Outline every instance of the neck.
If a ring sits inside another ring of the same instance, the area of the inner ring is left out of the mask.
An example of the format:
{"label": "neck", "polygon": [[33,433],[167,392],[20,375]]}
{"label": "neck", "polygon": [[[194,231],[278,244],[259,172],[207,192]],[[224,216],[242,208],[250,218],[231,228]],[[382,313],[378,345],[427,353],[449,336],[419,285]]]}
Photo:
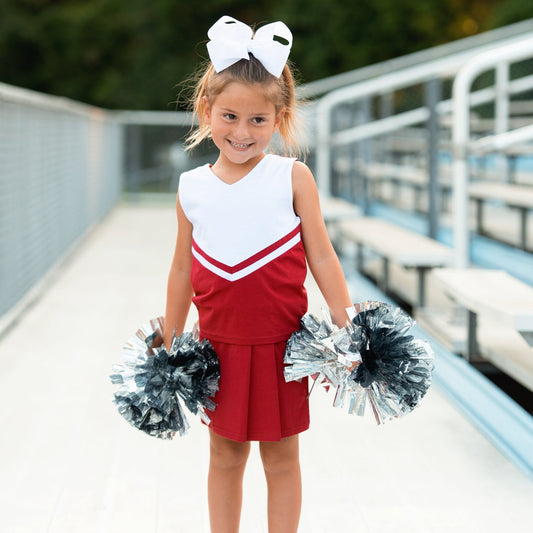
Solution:
{"label": "neck", "polygon": [[240,180],[245,176],[267,155],[263,152],[261,154],[241,164],[232,162],[226,158],[221,154],[215,163],[212,167],[212,171],[221,179],[227,183],[233,183]]}

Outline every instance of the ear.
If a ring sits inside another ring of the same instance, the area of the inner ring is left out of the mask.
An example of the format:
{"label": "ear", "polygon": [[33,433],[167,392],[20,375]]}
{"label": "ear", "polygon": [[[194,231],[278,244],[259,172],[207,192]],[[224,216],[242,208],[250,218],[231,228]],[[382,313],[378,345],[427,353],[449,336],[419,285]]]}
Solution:
{"label": "ear", "polygon": [[211,108],[207,96],[203,96],[202,98],[203,102],[203,120],[206,125],[210,125],[211,119]]}

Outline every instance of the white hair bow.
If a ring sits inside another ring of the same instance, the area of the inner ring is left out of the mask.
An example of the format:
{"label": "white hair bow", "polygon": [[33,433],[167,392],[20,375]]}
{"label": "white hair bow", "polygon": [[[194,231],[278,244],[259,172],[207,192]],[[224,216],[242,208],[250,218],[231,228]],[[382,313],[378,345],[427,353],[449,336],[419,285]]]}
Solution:
{"label": "white hair bow", "polygon": [[279,79],[289,55],[292,43],[292,34],[287,26],[280,21],[263,26],[256,31],[255,36],[249,26],[229,16],[223,16],[209,29],[208,36],[210,40],[207,44],[209,56],[216,72],[220,72],[242,59],[249,59],[249,53],[253,54],[271,74]]}

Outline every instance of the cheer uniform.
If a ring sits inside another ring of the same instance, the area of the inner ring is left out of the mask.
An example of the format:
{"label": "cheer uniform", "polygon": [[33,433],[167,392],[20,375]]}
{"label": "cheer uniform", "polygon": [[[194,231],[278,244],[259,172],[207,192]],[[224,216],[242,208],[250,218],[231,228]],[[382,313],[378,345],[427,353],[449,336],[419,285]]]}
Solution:
{"label": "cheer uniform", "polygon": [[218,391],[214,398],[217,408],[210,414],[212,431],[225,437],[242,442],[250,440],[274,441],[303,431],[309,427],[308,387],[307,379],[286,383],[283,376],[283,358],[286,341],[299,326],[300,319],[307,310],[307,296],[304,285],[307,269],[300,229],[300,219],[293,211],[292,174],[294,159],[268,154],[243,178],[232,184],[225,183],[214,174],[209,164],[181,174],[179,188],[179,199],[185,215],[193,227],[191,279],[194,292],[193,301],[199,312],[200,336],[211,342],[220,360],[221,374]]}

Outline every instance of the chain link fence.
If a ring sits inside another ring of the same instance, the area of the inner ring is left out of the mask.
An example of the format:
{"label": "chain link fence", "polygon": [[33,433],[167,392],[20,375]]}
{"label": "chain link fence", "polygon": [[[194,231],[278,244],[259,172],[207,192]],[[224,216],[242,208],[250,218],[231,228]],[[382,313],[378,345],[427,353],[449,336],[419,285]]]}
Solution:
{"label": "chain link fence", "polygon": [[112,113],[71,101],[0,84],[0,318],[27,294],[82,235],[108,212],[117,201],[121,189],[122,139],[121,126]]}

